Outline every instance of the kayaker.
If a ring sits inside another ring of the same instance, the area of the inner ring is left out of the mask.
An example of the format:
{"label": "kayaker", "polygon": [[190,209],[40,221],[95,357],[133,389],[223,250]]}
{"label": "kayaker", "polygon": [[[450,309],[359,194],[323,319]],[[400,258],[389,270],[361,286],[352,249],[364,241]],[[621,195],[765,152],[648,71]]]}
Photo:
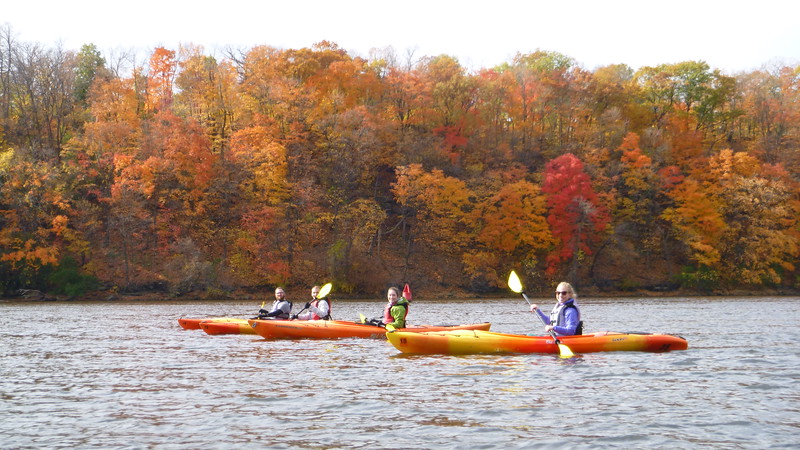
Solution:
{"label": "kayaker", "polygon": [[312,300],[306,303],[302,311],[292,317],[293,319],[304,320],[331,320],[330,311],[330,300],[326,297],[319,299],[316,297],[320,294],[321,286],[314,286],[311,291]]}
{"label": "kayaker", "polygon": [[289,319],[291,314],[292,304],[293,303],[285,299],[285,290],[281,287],[277,287],[275,290],[275,300],[270,311],[264,309],[260,309],[258,318],[261,319],[273,318],[280,319]]}
{"label": "kayaker", "polygon": [[406,317],[408,313],[409,306],[409,302],[406,298],[401,296],[400,291],[397,287],[390,287],[387,292],[387,299],[388,301],[384,311],[384,316],[382,322],[382,326],[391,326],[396,329],[405,328],[406,322]]}
{"label": "kayaker", "polygon": [[536,304],[530,305],[530,310],[540,316],[548,325],[545,326],[545,332],[553,331],[557,335],[566,336],[582,334],[583,323],[581,320],[581,315],[576,300],[577,296],[571,284],[564,282],[560,282],[556,289],[556,296],[557,302],[549,316],[541,311]]}

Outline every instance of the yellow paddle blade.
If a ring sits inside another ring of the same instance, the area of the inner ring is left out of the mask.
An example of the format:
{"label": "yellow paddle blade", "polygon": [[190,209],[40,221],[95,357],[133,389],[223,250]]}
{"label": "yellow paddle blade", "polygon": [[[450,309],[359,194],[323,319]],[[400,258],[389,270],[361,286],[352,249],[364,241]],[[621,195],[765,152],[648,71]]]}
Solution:
{"label": "yellow paddle blade", "polygon": [[319,292],[315,298],[320,299],[326,297],[330,292],[332,288],[332,283],[327,283],[321,287]]}
{"label": "yellow paddle blade", "polygon": [[516,273],[512,270],[509,276],[508,285],[511,290],[516,293],[521,293],[523,289],[522,290],[522,285],[520,280]]}
{"label": "yellow paddle blade", "polygon": [[362,323],[366,323],[366,316],[362,314],[359,314],[361,324]]}
{"label": "yellow paddle blade", "polygon": [[575,356],[575,355],[568,346],[567,346],[563,344],[558,344],[558,346],[560,353],[560,357],[563,358],[570,358]]}
{"label": "yellow paddle blade", "polygon": [[396,330],[396,328],[390,324],[387,324],[385,327],[388,332],[392,332]]}

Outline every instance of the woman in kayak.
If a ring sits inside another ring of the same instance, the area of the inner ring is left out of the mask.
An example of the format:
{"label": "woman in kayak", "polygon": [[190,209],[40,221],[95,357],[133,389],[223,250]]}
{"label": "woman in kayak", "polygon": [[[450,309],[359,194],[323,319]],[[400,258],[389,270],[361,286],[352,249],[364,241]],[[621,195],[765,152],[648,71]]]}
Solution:
{"label": "woman in kayak", "polygon": [[275,290],[275,300],[270,311],[264,309],[260,309],[258,318],[261,319],[273,318],[280,319],[289,319],[290,317],[292,307],[292,303],[285,298],[285,290],[281,287],[277,287]]}
{"label": "woman in kayak", "polygon": [[312,300],[305,304],[304,310],[296,315],[292,316],[293,319],[306,320],[331,320],[330,311],[330,302],[327,297],[319,299],[316,297],[320,294],[321,286],[314,286],[311,291]]}
{"label": "woman in kayak", "polygon": [[409,302],[406,298],[401,296],[398,287],[389,287],[387,294],[387,299],[388,301],[384,311],[384,317],[381,323],[385,326],[391,326],[396,329],[401,328],[405,328],[406,324],[406,317],[408,313]]}
{"label": "woman in kayak", "polygon": [[547,325],[545,327],[545,332],[553,331],[557,335],[565,336],[582,334],[582,328],[583,324],[578,306],[575,300],[577,296],[574,291],[573,287],[567,282],[560,282],[556,289],[556,296],[557,302],[549,316],[541,311],[536,304],[531,305],[530,310],[541,317]]}

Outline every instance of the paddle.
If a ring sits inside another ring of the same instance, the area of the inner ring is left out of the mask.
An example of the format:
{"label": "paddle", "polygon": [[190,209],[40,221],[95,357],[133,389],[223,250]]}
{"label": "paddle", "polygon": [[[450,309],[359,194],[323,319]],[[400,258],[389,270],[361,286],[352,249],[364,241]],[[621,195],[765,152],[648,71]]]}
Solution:
{"label": "paddle", "polygon": [[363,314],[359,314],[359,317],[360,321],[354,323],[366,324],[365,325],[384,327],[385,326],[381,323],[375,323],[379,320],[377,319],[369,319]]}
{"label": "paddle", "polygon": [[[320,290],[314,299],[320,299],[326,297],[330,292],[332,288],[332,283],[327,283],[320,288]],[[308,302],[304,308],[300,310],[297,314],[293,315],[295,318],[301,313],[310,307],[310,302]]]}
{"label": "paddle", "polygon": [[[259,310],[263,310],[266,303],[266,301],[262,301],[262,304]],[[257,317],[253,317],[249,320],[255,320],[259,319],[259,316],[255,316]]]}
{"label": "paddle", "polygon": [[[528,304],[533,305],[523,290],[521,282],[516,273],[512,270],[509,276],[508,285],[513,292],[520,293]],[[561,342],[556,336],[554,332],[550,329],[549,333],[559,348],[560,357],[565,358],[569,358],[575,356],[569,347]],[[534,312],[537,317],[541,321],[543,325],[547,325],[542,317],[538,313]]]}

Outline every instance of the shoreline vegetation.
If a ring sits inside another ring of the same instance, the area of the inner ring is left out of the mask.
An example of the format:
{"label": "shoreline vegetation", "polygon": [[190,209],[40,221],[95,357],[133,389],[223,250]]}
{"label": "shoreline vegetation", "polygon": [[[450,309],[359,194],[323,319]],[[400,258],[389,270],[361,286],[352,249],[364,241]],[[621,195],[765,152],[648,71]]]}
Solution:
{"label": "shoreline vegetation", "polygon": [[[22,290],[15,295],[0,296],[0,302],[64,302],[79,301],[102,302],[153,301],[176,301],[180,302],[201,301],[272,301],[272,288],[265,288],[261,290],[239,290],[227,292],[204,292],[188,293],[177,296],[155,291],[121,292],[110,290],[97,290],[74,297],[47,294],[36,290]],[[706,292],[685,289],[655,290],[642,289],[626,290],[601,290],[588,288],[579,292],[579,299],[606,298],[654,298],[729,297],[773,297],[800,296],[800,291],[791,289],[767,289],[753,290],[735,289]],[[511,292],[498,291],[481,294],[469,292],[465,290],[441,289],[422,292],[415,294],[415,301],[422,302],[426,299],[443,300],[476,300],[514,297],[518,295]],[[337,301],[381,299],[380,294],[370,295],[362,294],[337,296]],[[529,292],[531,298],[549,298],[553,295],[548,291],[543,291],[534,290]],[[307,287],[287,288],[291,292],[305,292]]]}
{"label": "shoreline vegetation", "polygon": [[619,63],[589,70],[568,55],[540,49],[516,55],[498,66],[471,70],[449,54],[404,58],[389,47],[363,58],[327,41],[296,50],[261,45],[213,54],[191,44],[175,49],[156,47],[145,59],[103,54],[91,43],[78,50],[19,42],[9,26],[0,29],[0,226],[0,295],[23,293],[23,298],[148,298],[155,299],[268,298],[266,286],[285,285],[303,291],[320,280],[333,281],[339,293],[380,297],[387,284],[407,280],[422,297],[473,298],[506,294],[505,279],[511,270],[518,271],[534,296],[563,279],[575,285],[581,296],[630,295],[712,295],[796,292],[800,287],[800,66],[775,64],[745,73],[726,74],[701,60],[634,68]]}

